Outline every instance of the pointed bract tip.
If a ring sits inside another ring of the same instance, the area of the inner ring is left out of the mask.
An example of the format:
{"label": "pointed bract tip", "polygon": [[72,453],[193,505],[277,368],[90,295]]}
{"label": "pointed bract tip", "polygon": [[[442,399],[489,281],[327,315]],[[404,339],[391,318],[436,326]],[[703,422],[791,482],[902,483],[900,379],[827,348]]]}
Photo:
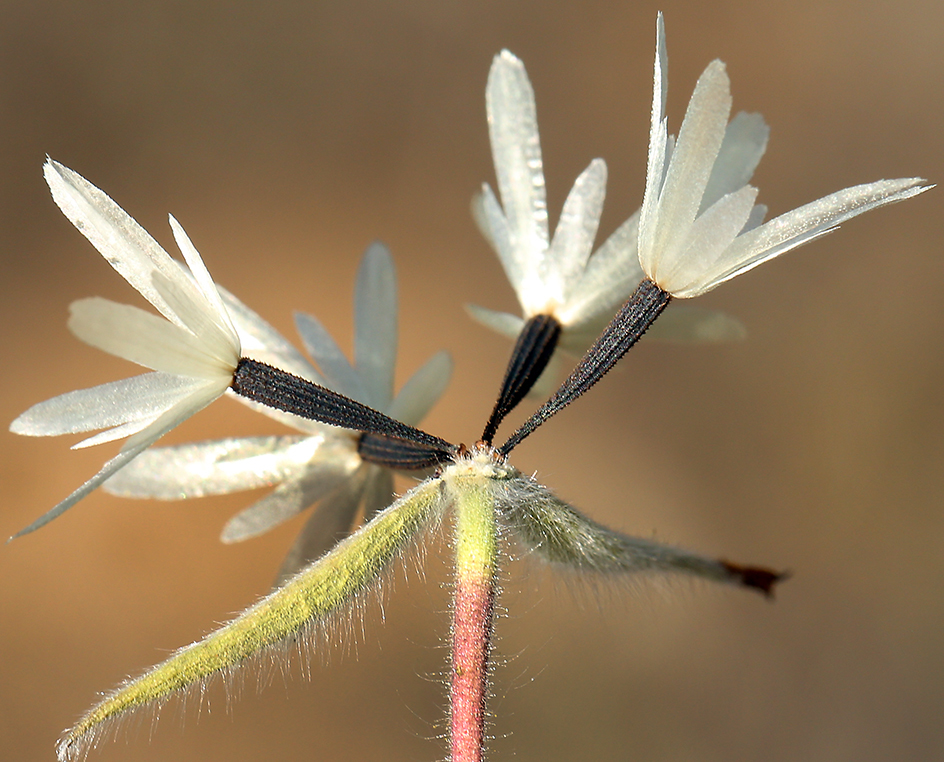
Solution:
{"label": "pointed bract tip", "polygon": [[789,571],[777,572],[764,567],[746,566],[723,560],[720,560],[721,565],[743,586],[756,589],[770,600],[774,600],[774,586],[790,578],[793,574]]}
{"label": "pointed bract tip", "polygon": [[76,173],[57,161],[47,155],[43,168],[43,174],[47,185],[53,193],[55,199],[55,185],[60,182],[68,182],[68,178]]}
{"label": "pointed bract tip", "polygon": [[52,189],[55,175],[61,175],[60,168],[61,166],[47,155],[46,160],[43,166],[43,174],[48,186]]}
{"label": "pointed bract tip", "polygon": [[657,24],[656,28],[657,36],[656,42],[657,52],[657,60],[661,59],[664,63],[665,53],[665,41],[666,35],[665,31],[664,16],[660,10],[657,15]]}

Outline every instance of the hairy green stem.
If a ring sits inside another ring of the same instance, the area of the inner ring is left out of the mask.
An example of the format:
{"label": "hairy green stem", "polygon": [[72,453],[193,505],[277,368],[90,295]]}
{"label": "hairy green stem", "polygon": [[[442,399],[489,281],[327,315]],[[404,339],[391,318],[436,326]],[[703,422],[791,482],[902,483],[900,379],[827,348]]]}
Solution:
{"label": "hairy green stem", "polygon": [[456,495],[455,580],[452,632],[452,661],[450,695],[451,717],[451,762],[479,762],[483,758],[489,660],[493,623],[497,558],[496,521],[493,496],[487,484],[480,482],[465,485]]}

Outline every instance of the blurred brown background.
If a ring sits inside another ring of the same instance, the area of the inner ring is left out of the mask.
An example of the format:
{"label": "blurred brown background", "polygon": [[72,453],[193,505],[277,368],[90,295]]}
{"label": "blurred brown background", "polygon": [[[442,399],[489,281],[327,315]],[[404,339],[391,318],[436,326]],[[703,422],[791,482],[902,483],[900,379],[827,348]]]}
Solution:
{"label": "blurred brown background", "polygon": [[[724,557],[794,570],[773,606],[748,593],[684,584],[572,594],[567,586],[519,561],[508,566],[498,647],[507,660],[494,676],[494,760],[929,760],[944,753],[944,405],[944,321],[941,190],[848,223],[842,231],[726,285],[699,301],[738,316],[751,332],[746,342],[720,347],[639,346],[610,378],[517,450],[513,461],[602,522]],[[388,242],[399,266],[401,302],[401,383],[433,350],[449,348],[457,361],[454,381],[426,428],[455,442],[475,439],[492,403],[510,345],[465,318],[462,302],[517,310],[499,265],[471,223],[468,199],[483,180],[493,181],[482,98],[490,60],[503,46],[523,57],[536,89],[552,219],[577,173],[596,155],[610,164],[605,235],[639,205],[644,183],[656,4],[603,2],[111,2],[6,2],[0,7],[0,255],[2,262],[3,422],[52,395],[130,375],[135,369],[76,342],[64,328],[69,301],[96,293],[127,302],[138,298],[53,207],[40,173],[46,153],[100,185],[173,252],[167,212],[180,218],[216,278],[291,336],[291,308],[312,311],[349,347],[353,277],[361,251],[375,237]],[[103,691],[204,633],[264,593],[300,521],[239,547],[218,544],[218,531],[249,495],[169,504],[124,501],[98,492],[44,530],[0,549],[0,757],[14,761],[52,759],[56,737]],[[773,215],[860,181],[914,175],[942,181],[944,6],[937,2],[664,2],[670,58],[670,124],[677,129],[695,78],[714,56],[727,61],[737,109],[761,111],[773,127],[771,145],[755,179]],[[149,721],[92,754],[94,760],[441,759],[448,549],[433,542],[426,574],[399,575],[382,612],[374,606],[365,618],[365,634],[304,680],[295,669],[260,693],[249,678],[229,714],[219,686],[202,716],[168,707],[149,743]],[[71,438],[32,440],[3,433],[1,534],[9,536],[68,494],[117,450],[114,444],[70,453]],[[175,431],[169,441],[275,431],[274,424],[225,399]]]}

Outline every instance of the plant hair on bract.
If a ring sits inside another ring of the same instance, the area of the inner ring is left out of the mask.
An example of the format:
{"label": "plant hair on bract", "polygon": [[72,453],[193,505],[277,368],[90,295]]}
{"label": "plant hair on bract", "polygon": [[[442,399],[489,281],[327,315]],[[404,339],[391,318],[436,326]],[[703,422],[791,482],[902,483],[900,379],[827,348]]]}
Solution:
{"label": "plant hair on bract", "polygon": [[355,607],[379,587],[392,562],[417,543],[421,536],[437,525],[446,504],[439,481],[427,480],[400,498],[358,532],[337,545],[334,549],[223,627],[199,641],[176,651],[170,658],[137,678],[131,679],[107,694],[64,736],[57,749],[61,762],[81,760],[105,738],[113,736],[123,718],[144,708],[160,710],[173,696],[197,690],[202,697],[210,680],[220,674],[230,687],[239,668],[248,660],[264,655],[275,659],[291,650],[306,659],[341,622],[353,623],[351,614]]}
{"label": "plant hair on bract", "polygon": [[[104,739],[113,736],[124,718],[146,708],[159,710],[173,697],[198,691],[202,703],[209,681],[220,674],[230,692],[246,661],[269,658],[274,665],[289,654],[300,654],[304,674],[309,674],[310,656],[339,626],[354,626],[352,612],[380,587],[393,562],[437,526],[448,509],[478,492],[494,512],[495,552],[492,606],[493,615],[504,538],[510,540],[553,565],[576,567],[608,575],[622,575],[640,572],[679,572],[720,582],[757,587],[767,595],[782,575],[760,569],[767,577],[766,585],[751,584],[718,561],[617,533],[589,520],[530,477],[523,476],[492,448],[478,446],[459,455],[454,462],[404,495],[365,526],[231,622],[197,642],[182,649],[140,677],[129,680],[104,697],[65,735],[58,748],[60,762],[80,760]],[[487,659],[486,677],[492,673]]]}
{"label": "plant hair on bract", "polygon": [[[104,697],[64,736],[57,749],[61,762],[85,759],[86,753],[117,733],[122,723],[145,709],[158,713],[170,699],[199,693],[201,706],[210,681],[220,675],[229,696],[246,662],[267,658],[277,665],[288,655],[300,655],[303,672],[309,676],[310,658],[339,626],[353,628],[356,618],[351,614],[382,587],[383,576],[391,572],[392,563],[437,527],[445,511],[456,499],[460,499],[469,479],[487,484],[514,476],[515,471],[495,460],[492,451],[473,450],[442,470],[442,475],[423,481],[324,556],[229,623],[199,641],[176,651],[171,657],[139,677],[130,679]],[[314,599],[319,591],[323,600]]]}
{"label": "plant hair on bract", "polygon": [[767,597],[772,597],[774,585],[786,578],[786,574],[759,567],[746,567],[706,557],[667,545],[623,534],[591,520],[574,507],[563,501],[534,479],[518,474],[502,482],[495,489],[496,509],[517,541],[528,553],[554,566],[600,575],[666,574],[691,576],[726,584],[754,588]]}

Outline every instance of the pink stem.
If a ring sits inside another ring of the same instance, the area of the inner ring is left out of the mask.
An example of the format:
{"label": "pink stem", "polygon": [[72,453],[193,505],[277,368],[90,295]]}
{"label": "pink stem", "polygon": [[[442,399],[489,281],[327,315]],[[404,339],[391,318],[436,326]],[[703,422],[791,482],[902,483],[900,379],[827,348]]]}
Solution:
{"label": "pink stem", "polygon": [[481,762],[483,757],[488,667],[493,621],[495,590],[492,575],[459,575],[456,580],[453,614],[452,639],[451,718],[451,762]]}

